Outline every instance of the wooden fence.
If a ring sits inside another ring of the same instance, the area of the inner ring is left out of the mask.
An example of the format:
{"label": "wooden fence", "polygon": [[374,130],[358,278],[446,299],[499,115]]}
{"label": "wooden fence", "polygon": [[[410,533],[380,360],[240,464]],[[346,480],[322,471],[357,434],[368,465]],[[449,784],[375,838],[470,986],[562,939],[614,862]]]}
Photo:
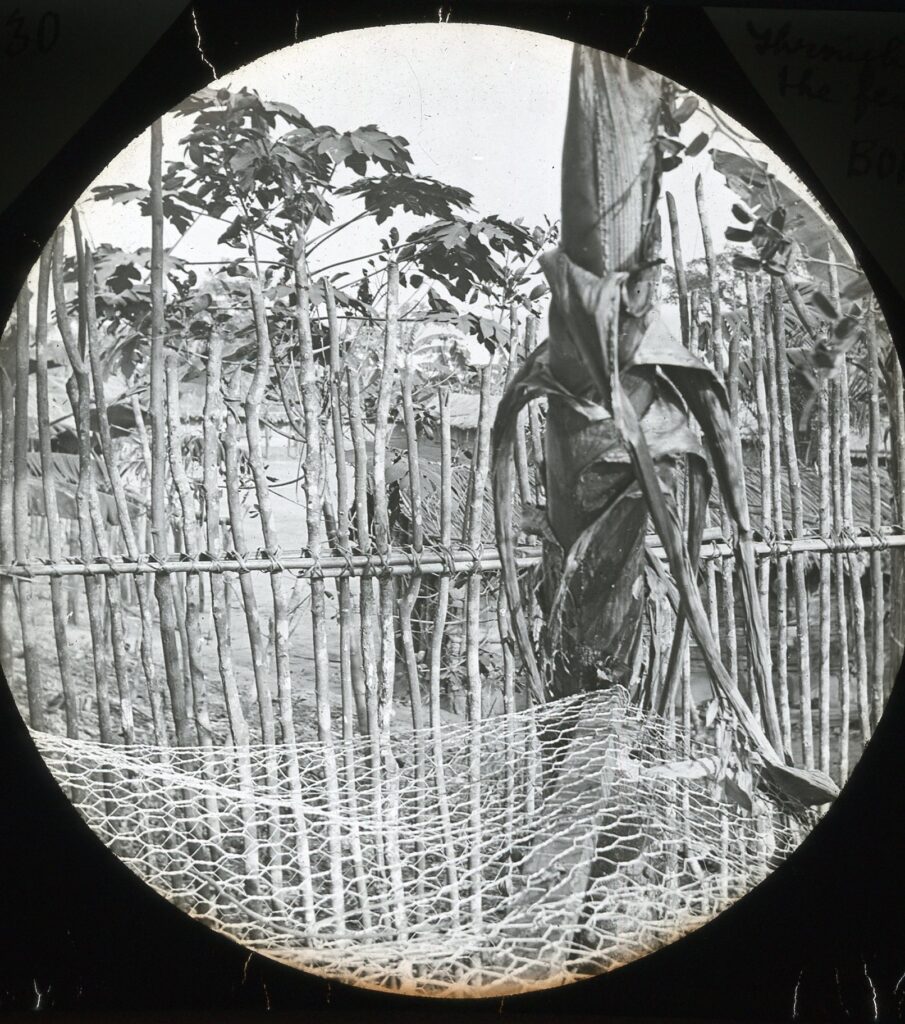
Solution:
{"label": "wooden fence", "polygon": [[[0,460],[0,656],[33,729],[116,743],[192,746],[270,744],[315,737],[329,750],[336,741],[370,736],[375,760],[385,759],[394,730],[441,728],[450,719],[473,721],[526,704],[499,574],[488,482],[493,399],[535,341],[538,324],[511,311],[511,344],[480,373],[480,411],[472,435],[452,444],[445,390],[432,426],[414,395],[413,370],[400,350],[398,274],[391,264],[379,374],[372,387],[344,364],[346,340],[329,286],[325,287],[329,332],[329,365],[314,359],[304,261],[295,266],[299,303],[291,337],[298,373],[287,370],[260,282],[248,277],[257,355],[247,368],[223,360],[223,339],[213,332],[204,348],[204,410],[185,408],[181,352],[167,348],[162,325],[162,280],[152,279],[152,328],[147,402],[131,397],[135,428],[126,438],[114,436],[104,386],[104,339],[95,319],[93,258],[75,223],[81,300],[75,329],[66,306],[61,239],[43,255],[34,302],[24,290],[2,354]],[[749,343],[756,439],[744,445],[757,526],[760,591],[773,642],[773,683],[785,747],[842,781],[875,727],[902,655],[905,440],[901,366],[882,351],[874,314],[867,324],[868,430],[865,467],[853,466],[848,365],[817,391],[817,521],[808,520],[786,351],[789,301],[775,282],[747,278],[747,324],[724,329],[719,288],[690,292],[678,276],[684,341],[699,351],[698,319],[709,320],[705,355],[726,381],[734,415],[738,420],[743,337]],[[703,551],[702,578],[726,666],[759,712],[755,690],[748,685],[728,523],[716,497]],[[543,508],[543,411],[533,406],[525,416],[516,448],[518,503],[525,521],[517,553],[531,603],[531,577],[545,556],[535,505]],[[49,416],[48,312],[51,299],[69,363],[65,370],[78,451],[73,487],[63,481]],[[644,654],[651,706],[657,707],[675,618],[667,589],[652,595]],[[303,453],[297,499],[273,478],[264,448],[283,429]],[[680,692],[666,711],[692,728],[708,695],[691,646]],[[261,415],[275,401],[285,410],[287,427],[276,427]],[[421,465],[427,428],[439,466]],[[34,416],[39,426],[36,451],[29,425]]]}

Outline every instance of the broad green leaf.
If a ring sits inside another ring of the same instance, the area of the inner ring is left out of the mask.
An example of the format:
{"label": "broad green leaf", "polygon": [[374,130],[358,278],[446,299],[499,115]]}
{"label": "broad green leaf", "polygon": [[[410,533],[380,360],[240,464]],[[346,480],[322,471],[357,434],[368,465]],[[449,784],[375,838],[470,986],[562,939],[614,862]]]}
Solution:
{"label": "broad green leaf", "polygon": [[685,156],[693,157],[699,154],[704,148],[709,140],[709,135],[706,133],[700,133],[687,145],[685,152]]}
{"label": "broad green leaf", "polygon": [[109,185],[93,187],[92,192],[95,201],[111,201],[115,203],[126,203],[148,199],[150,195],[149,189],[130,184],[122,185]]}
{"label": "broad green leaf", "polygon": [[338,189],[336,194],[355,196],[363,199],[366,210],[374,216],[378,224],[382,223],[398,210],[420,216],[452,219],[455,210],[469,209],[473,198],[467,191],[449,186],[430,177],[419,177],[395,173],[376,178],[361,178],[349,185]]}

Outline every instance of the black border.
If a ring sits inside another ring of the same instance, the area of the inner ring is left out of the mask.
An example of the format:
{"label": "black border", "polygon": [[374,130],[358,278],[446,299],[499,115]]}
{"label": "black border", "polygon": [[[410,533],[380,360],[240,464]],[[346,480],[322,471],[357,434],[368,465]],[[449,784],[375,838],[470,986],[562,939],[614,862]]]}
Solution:
{"label": "black border", "polygon": [[[789,862],[754,893],[689,938],[613,974],[555,991],[484,1003],[457,1003],[396,998],[325,983],[246,952],[189,920],[145,888],[90,834],[39,761],[5,685],[0,692],[0,819],[4,823],[0,854],[0,1012],[34,1008],[144,1019],[252,1019],[265,1011],[322,1018],[431,1016],[458,1020],[497,1019],[503,1014],[539,1019],[789,1020],[796,991],[799,1019],[871,1019],[873,1007],[864,969],[874,982],[881,1019],[897,1013],[893,989],[905,966],[905,902],[901,874],[905,851],[905,764],[896,738],[905,732],[905,703],[900,679],[873,741],[833,810]],[[345,2],[314,8],[287,0],[199,0],[181,15],[126,80],[0,218],[0,244],[5,272],[0,277],[0,320],[4,317],[40,246],[94,175],[153,118],[210,79],[197,51],[194,15],[208,56],[222,74],[292,41],[297,11],[302,37],[389,23],[437,20],[438,3]],[[676,2],[653,4],[633,57],[714,100],[784,157],[843,229],[871,279],[896,338],[905,338],[905,303],[861,243],[855,225],[850,225],[734,61],[701,7]],[[494,23],[543,32],[624,54],[637,37],[643,13],[640,3],[454,2],[441,5],[454,21]],[[872,11],[902,9],[892,2],[869,5]],[[814,4],[832,18],[831,4]]]}

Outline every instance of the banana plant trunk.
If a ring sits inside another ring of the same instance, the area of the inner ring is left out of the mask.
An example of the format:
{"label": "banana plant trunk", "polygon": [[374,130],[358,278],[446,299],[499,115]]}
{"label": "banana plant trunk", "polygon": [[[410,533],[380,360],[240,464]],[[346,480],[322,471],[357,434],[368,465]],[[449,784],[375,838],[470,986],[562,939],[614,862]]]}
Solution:
{"label": "banana plant trunk", "polygon": [[[620,58],[578,46],[574,55],[563,153],[561,246],[540,260],[551,287],[550,336],[524,362],[500,402],[494,427],[494,486],[497,534],[508,601],[531,692],[537,701],[633,680],[647,599],[647,569],[659,576],[671,596],[677,620],[662,696],[675,692],[687,629],[697,641],[721,705],[737,720],[770,780],[796,800],[824,804],[837,790],[825,774],[793,767],[783,746],[769,669],[769,649],[756,577],[752,537],[736,435],[724,386],[711,369],[674,339],[658,315],[656,305],[660,260],[659,196],[662,171],[657,139],[666,83],[661,77]],[[514,562],[512,511],[515,433],[519,409],[541,395],[548,400],[545,451],[548,532],[542,588],[546,625],[540,666],[527,629]],[[763,719],[754,715],[723,664],[697,587],[697,563],[712,472],[734,532],[735,557],[744,604],[748,654]],[[689,500],[687,531],[683,536],[677,496],[684,466]],[[644,543],[652,523],[666,554],[669,573]]]}
{"label": "banana plant trunk", "polygon": [[[547,513],[553,539],[547,539],[542,600],[548,615],[558,610],[556,599],[564,578],[561,558],[604,516],[607,529],[597,531],[596,543],[586,545],[561,603],[561,621],[550,667],[550,695],[560,696],[612,683],[627,683],[645,608],[645,596],[637,581],[644,577],[644,538],[650,526],[646,505],[611,419],[591,419],[569,399],[587,389],[588,376],[584,361],[564,329],[560,307],[551,313],[550,372],[571,395],[549,394],[545,444]],[[562,221],[561,250],[572,262],[597,276],[643,267],[632,284],[635,298],[646,304],[656,286],[657,266],[651,263],[659,254],[659,222],[657,214],[659,171],[655,145],[660,109],[660,80],[639,67],[609,56],[576,49],[563,153]],[[629,399],[641,413],[655,397],[650,381],[641,375],[625,381]],[[637,325],[628,320],[625,331],[630,346],[638,341]]]}

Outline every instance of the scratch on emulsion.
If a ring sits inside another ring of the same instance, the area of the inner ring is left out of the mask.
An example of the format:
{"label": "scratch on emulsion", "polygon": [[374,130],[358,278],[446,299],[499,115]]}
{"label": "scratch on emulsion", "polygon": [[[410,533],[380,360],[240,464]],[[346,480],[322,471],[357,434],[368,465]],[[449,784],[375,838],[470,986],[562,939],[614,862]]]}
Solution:
{"label": "scratch on emulsion", "polygon": [[645,31],[648,22],[650,11],[650,4],[646,4],[643,10],[642,21],[636,38],[624,55],[624,59],[628,59],[631,53],[636,49],[640,42]]}
{"label": "scratch on emulsion", "polygon": [[903,995],[901,991],[902,986],[905,981],[905,972],[904,970],[898,979],[893,989],[893,995],[897,1009],[900,1009]]}
{"label": "scratch on emulsion", "polygon": [[792,1014],[791,1012],[792,1019],[798,1019],[798,1000],[800,985],[803,974],[803,968],[799,973],[793,993]]}
{"label": "scratch on emulsion", "polygon": [[36,977],[33,981],[33,986],[36,997],[35,1003],[33,1007],[34,1012],[42,1009],[42,1004],[45,996],[49,994],[51,987],[49,984],[46,990],[42,991],[39,986]]}
{"label": "scratch on emulsion", "polygon": [[873,1013],[872,1020],[878,1020],[878,1001],[876,988],[868,972],[866,960],[862,959],[863,972],[869,986],[871,994]]}
{"label": "scratch on emulsion", "polygon": [[203,49],[202,39],[197,19],[197,13],[193,6],[192,15],[193,25],[196,33],[197,47],[199,54],[202,60],[210,69],[214,78],[219,77],[214,66],[206,56]]}
{"label": "scratch on emulsion", "polygon": [[839,968],[835,966],[834,971],[837,993],[840,1005],[847,1016],[851,1016],[845,1003],[842,992],[839,977]]}

